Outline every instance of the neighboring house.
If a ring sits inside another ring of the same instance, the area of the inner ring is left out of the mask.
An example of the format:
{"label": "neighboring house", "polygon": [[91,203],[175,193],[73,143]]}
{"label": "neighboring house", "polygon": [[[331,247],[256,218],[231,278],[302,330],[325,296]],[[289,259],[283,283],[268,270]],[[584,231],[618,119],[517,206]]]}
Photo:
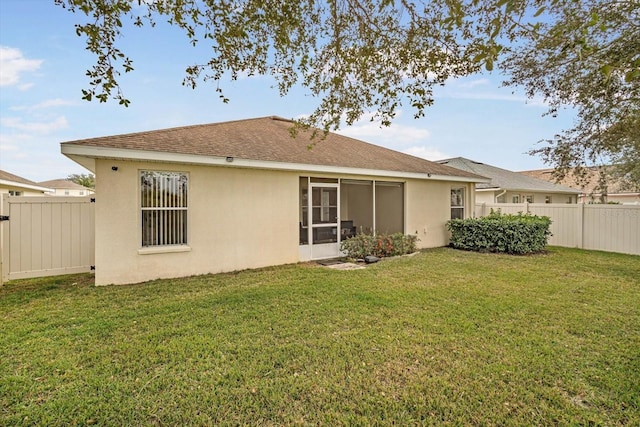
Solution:
{"label": "neighboring house", "polygon": [[86,196],[94,193],[93,189],[85,187],[74,182],[66,179],[57,179],[48,181],[40,182],[39,185],[52,189],[52,191],[47,193],[47,194],[55,196]]}
{"label": "neighboring house", "polygon": [[61,143],[61,152],[96,174],[96,285],[134,283],[153,279],[222,272],[340,256],[340,241],[358,230],[416,234],[421,248],[447,245],[448,236],[445,224],[452,216],[471,217],[474,204],[474,183],[487,180],[479,176],[330,132],[310,148],[309,132],[300,131],[296,139],[291,136],[292,121],[274,117],[261,118],[160,130]]}
{"label": "neighboring house", "polygon": [[460,157],[438,161],[438,163],[490,178],[490,183],[479,183],[476,187],[476,203],[577,203],[577,199],[580,192],[574,189],[527,176],[511,171],[464,158]]}
{"label": "neighboring house", "polygon": [[[585,179],[580,182],[577,179],[572,173],[569,173],[558,183],[576,189],[580,191],[579,198],[579,203],[605,203],[640,204],[640,192],[626,190],[620,181],[610,176],[607,176],[606,193],[599,189],[600,174],[607,171],[597,167],[589,167],[584,170],[586,174]],[[553,176],[553,169],[542,169],[538,170],[522,171],[518,173],[551,182],[557,182]]]}
{"label": "neighboring house", "polygon": [[0,193],[7,193],[13,196],[43,196],[47,192],[51,191],[51,189],[40,184],[2,170],[0,170]]}

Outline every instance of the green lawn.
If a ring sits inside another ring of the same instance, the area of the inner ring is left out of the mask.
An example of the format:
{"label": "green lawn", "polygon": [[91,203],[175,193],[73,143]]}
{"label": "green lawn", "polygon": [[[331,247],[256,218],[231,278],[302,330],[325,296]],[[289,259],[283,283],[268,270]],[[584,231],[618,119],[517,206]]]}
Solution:
{"label": "green lawn", "polygon": [[78,275],[10,282],[0,289],[0,425],[423,425],[640,425],[640,257],[551,247],[546,255],[522,257],[464,252],[443,248],[378,263],[363,270],[337,271],[306,263],[230,274],[158,281],[132,286],[93,287],[91,275]]}

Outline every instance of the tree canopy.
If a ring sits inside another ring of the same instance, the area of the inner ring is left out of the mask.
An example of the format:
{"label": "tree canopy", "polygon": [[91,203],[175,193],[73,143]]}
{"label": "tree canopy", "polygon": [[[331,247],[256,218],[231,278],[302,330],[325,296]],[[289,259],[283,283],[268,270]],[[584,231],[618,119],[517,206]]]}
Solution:
{"label": "tree canopy", "polygon": [[640,6],[637,0],[443,0],[421,1],[397,0],[136,0],[55,0],[56,4],[87,17],[87,22],[75,25],[77,34],[87,39],[87,49],[96,55],[96,64],[87,72],[89,83],[82,98],[104,102],[112,98],[126,106],[129,102],[118,83],[120,73],[133,71],[133,60],[118,48],[118,40],[129,27],[127,20],[135,26],[153,25],[163,19],[185,31],[190,44],[211,46],[210,55],[198,63],[185,64],[184,84],[195,88],[201,82],[213,81],[222,101],[227,102],[222,85],[223,76],[273,75],[283,97],[296,84],[304,86],[319,101],[316,110],[300,124],[330,130],[354,123],[369,111],[386,126],[391,123],[400,107],[409,106],[417,119],[434,103],[433,89],[451,79],[498,67],[507,77],[505,84],[523,87],[529,96],[542,96],[552,115],[565,106],[575,107],[579,116],[573,128],[551,138],[532,151],[557,168],[560,177],[572,167],[604,161],[640,161],[637,157],[640,95]]}
{"label": "tree canopy", "polygon": [[556,18],[540,24],[536,31],[524,33],[520,45],[510,49],[502,62],[505,71],[510,74],[509,85],[524,87],[529,96],[541,95],[550,106],[549,114],[554,114],[564,106],[576,107],[577,119],[573,127],[547,140],[544,145],[531,151],[556,167],[556,176],[561,177],[577,165],[576,174],[581,175],[580,167],[586,164],[613,163],[615,176],[636,186],[640,185],[640,56],[640,3],[636,1],[603,1],[575,2],[559,2],[550,15]]}
{"label": "tree canopy", "polygon": [[95,176],[90,173],[88,174],[72,174],[67,177],[67,180],[71,181],[77,184],[84,186],[84,187],[94,189],[95,187]]}

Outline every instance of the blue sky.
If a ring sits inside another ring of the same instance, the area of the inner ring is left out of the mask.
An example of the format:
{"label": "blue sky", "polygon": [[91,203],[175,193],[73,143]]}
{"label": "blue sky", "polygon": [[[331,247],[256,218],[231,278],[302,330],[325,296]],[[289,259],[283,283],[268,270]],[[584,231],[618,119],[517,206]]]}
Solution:
{"label": "blue sky", "polygon": [[[167,25],[128,31],[120,41],[120,48],[133,59],[134,72],[121,76],[121,87],[132,104],[126,109],[115,102],[103,103],[81,101],[81,91],[89,83],[85,73],[94,63],[94,57],[84,49],[84,40],[75,34],[74,23],[84,23],[85,16],[71,13],[53,4],[53,0],[1,0],[0,5],[0,169],[37,181],[61,178],[73,173],[87,173],[85,169],[60,154],[60,142],[86,138],[179,126],[275,115],[292,118],[310,113],[318,103],[302,88],[296,88],[285,97],[280,97],[272,79],[260,76],[220,82],[230,103],[220,102],[213,83],[203,83],[194,90],[181,85],[186,65],[207,59],[207,47],[191,48],[185,36]],[[391,128],[382,128],[366,119],[339,132],[365,141],[432,160],[461,156],[515,171],[546,167],[541,159],[526,154],[541,139],[550,137],[573,124],[573,111],[561,111],[559,117],[542,116],[547,108],[537,100],[530,100],[508,88],[501,88],[502,75],[486,73],[448,82],[446,86],[437,90],[435,104],[426,111],[426,117],[415,120],[411,109],[403,108]]]}

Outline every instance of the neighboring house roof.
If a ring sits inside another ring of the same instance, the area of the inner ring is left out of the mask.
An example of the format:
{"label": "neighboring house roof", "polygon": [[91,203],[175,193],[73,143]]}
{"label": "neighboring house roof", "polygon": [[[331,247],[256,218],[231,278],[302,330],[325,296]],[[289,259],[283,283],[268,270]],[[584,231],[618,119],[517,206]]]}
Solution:
{"label": "neighboring house roof", "polygon": [[[598,187],[600,175],[601,172],[599,167],[588,167],[583,170],[586,175],[582,182],[578,182],[578,178],[570,172],[558,183],[579,190],[585,194],[600,194],[601,190]],[[554,169],[540,169],[518,172],[521,174],[551,182],[556,182],[555,178],[553,175]],[[607,193],[611,195],[614,194],[637,194],[638,192],[623,190],[621,181],[607,175]],[[606,173],[606,167],[602,172]]]}
{"label": "neighboring house roof", "polygon": [[579,191],[568,187],[559,185],[511,171],[461,157],[437,161],[438,163],[446,165],[476,174],[488,177],[492,180],[487,183],[480,183],[475,186],[479,190],[509,190],[539,192],[550,192],[557,193],[578,194]]}
{"label": "neighboring house roof", "polygon": [[52,190],[35,182],[19,176],[10,173],[2,170],[0,170],[0,185],[11,187],[15,187],[44,192]]}
{"label": "neighboring house roof", "polygon": [[323,139],[321,130],[316,140],[310,140],[311,131],[300,130],[296,138],[291,137],[292,121],[276,117],[258,118],[210,124],[197,125],[66,142],[61,144],[61,152],[91,170],[93,166],[86,158],[118,158],[188,163],[320,172],[367,173],[386,171],[385,176],[414,176],[422,178],[461,180],[471,182],[483,182],[484,178],[473,173],[462,171],[419,158],[334,133],[328,133]]}
{"label": "neighboring house roof", "polygon": [[39,183],[39,185],[45,186],[52,189],[58,189],[81,190],[92,190],[92,189],[85,187],[67,179],[57,179],[53,180],[45,181]]}

